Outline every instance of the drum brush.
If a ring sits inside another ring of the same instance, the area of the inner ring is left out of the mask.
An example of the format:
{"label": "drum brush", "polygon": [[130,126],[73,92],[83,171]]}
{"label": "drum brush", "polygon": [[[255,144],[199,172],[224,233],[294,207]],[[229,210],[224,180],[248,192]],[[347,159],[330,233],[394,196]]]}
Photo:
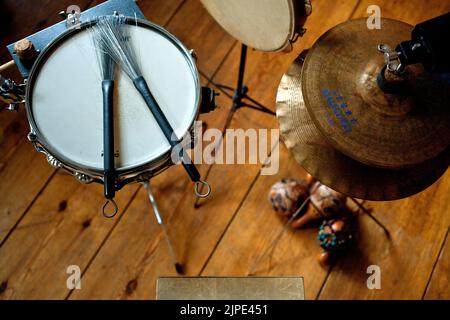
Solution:
{"label": "drum brush", "polygon": [[[164,135],[173,149],[192,181],[196,183],[195,190],[197,196],[202,197],[208,196],[210,192],[210,186],[205,182],[200,180],[200,174],[188,155],[183,152],[183,148],[179,145],[179,140],[169,122],[151,92],[146,81],[142,75],[141,69],[134,49],[131,42],[131,38],[126,23],[127,17],[116,15],[105,16],[100,19],[95,27],[101,35],[101,40],[110,55],[131,79],[135,87],[139,92],[156,120]],[[207,192],[202,194],[198,191],[201,184],[207,186]]]}
{"label": "drum brush", "polygon": [[[103,141],[104,179],[104,196],[111,202],[115,195],[116,184],[114,156],[114,129],[113,106],[114,80],[114,76],[116,63],[108,53],[105,47],[105,42],[101,40],[102,35],[98,32],[96,28],[91,28],[91,33],[97,56],[100,68],[102,80],[101,84],[103,99]],[[113,23],[117,23],[116,21],[112,21]]]}

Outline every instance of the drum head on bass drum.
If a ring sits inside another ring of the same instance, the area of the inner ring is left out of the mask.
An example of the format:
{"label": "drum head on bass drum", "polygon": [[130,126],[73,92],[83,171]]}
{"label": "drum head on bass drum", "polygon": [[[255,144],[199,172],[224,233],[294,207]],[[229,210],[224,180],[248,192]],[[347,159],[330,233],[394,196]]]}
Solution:
{"label": "drum head on bass drum", "polygon": [[[74,29],[56,39],[39,57],[30,76],[27,89],[27,112],[32,129],[45,149],[59,160],[72,167],[99,172],[103,171],[103,105],[100,70],[89,31],[86,24],[79,30]],[[139,60],[142,72],[155,98],[174,129],[177,136],[182,137],[190,128],[198,113],[200,89],[198,75],[194,62],[186,49],[176,38],[160,27],[145,21],[130,19],[129,25],[131,38]],[[115,80],[114,107],[114,125],[116,160],[116,170],[127,170],[157,161],[170,151],[170,146],[147,106],[127,75],[117,66]]]}
{"label": "drum head on bass drum", "polygon": [[299,11],[305,10],[294,0],[229,0],[225,1],[221,0],[200,0],[211,15],[221,26],[235,38],[250,47],[263,51],[278,51],[282,50],[288,46],[290,41],[294,36],[298,23],[298,18],[303,14]]}

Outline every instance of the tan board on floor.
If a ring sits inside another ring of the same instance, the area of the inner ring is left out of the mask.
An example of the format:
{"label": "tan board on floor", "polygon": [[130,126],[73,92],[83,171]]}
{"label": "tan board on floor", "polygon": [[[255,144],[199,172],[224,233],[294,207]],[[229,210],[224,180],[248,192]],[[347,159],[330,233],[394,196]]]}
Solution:
{"label": "tan board on floor", "polygon": [[160,277],[157,283],[157,300],[304,300],[304,295],[303,278],[299,277]]}

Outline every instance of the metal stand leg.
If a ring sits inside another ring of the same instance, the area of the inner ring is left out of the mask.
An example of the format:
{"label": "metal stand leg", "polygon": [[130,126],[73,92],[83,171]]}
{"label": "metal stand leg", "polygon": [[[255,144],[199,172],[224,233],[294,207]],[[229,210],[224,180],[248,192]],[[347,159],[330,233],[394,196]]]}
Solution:
{"label": "metal stand leg", "polygon": [[169,248],[169,251],[175,268],[177,273],[179,274],[183,274],[183,269],[181,263],[179,263],[176,257],[175,253],[170,236],[169,236],[167,228],[161,216],[155,199],[151,191],[151,188],[148,180],[144,182],[142,182],[147,192],[151,205],[152,205],[155,216],[158,223],[161,227],[163,231],[165,239]]}
{"label": "metal stand leg", "polygon": [[[233,112],[242,107],[247,107],[252,108],[256,110],[275,115],[275,113],[271,110],[247,95],[248,87],[244,85],[244,79],[246,62],[247,52],[247,45],[242,44],[241,50],[239,70],[237,84],[237,86],[234,92],[233,101],[233,106],[232,110]],[[250,102],[244,102],[245,99]]]}
{"label": "metal stand leg", "polygon": [[308,197],[300,206],[296,211],[283,226],[284,227],[280,230],[275,238],[269,246],[263,253],[252,265],[247,275],[252,276],[256,274],[256,269],[260,262],[264,260],[264,259],[277,245],[282,236],[288,229],[290,225],[298,216],[309,202],[310,201],[310,197]]}
{"label": "metal stand leg", "polygon": [[364,206],[364,205],[354,198],[352,197],[349,198],[358,206],[359,210],[360,209],[372,219],[378,226],[382,228],[386,235],[388,239],[391,239],[390,233],[388,229],[374,216],[372,215],[371,211]]}
{"label": "metal stand leg", "polygon": [[273,115],[275,115],[275,112],[248,96],[248,87],[244,85],[244,79],[246,63],[247,51],[247,46],[242,43],[241,48],[239,69],[236,88],[234,88],[224,85],[216,83],[209,79],[206,75],[202,73],[202,77],[203,76],[212,84],[224,92],[224,94],[233,99],[233,104],[229,114],[225,126],[225,130],[229,125],[233,115],[239,108],[246,107],[259,111]]}

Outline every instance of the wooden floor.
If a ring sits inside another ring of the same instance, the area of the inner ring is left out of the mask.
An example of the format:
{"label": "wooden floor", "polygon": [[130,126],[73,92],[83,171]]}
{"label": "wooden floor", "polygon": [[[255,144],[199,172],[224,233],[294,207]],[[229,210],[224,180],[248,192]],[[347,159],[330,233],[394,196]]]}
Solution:
{"label": "wooden floor", "polygon": [[[0,112],[0,299],[151,299],[155,297],[155,282],[158,277],[175,275],[168,250],[161,230],[156,223],[143,188],[136,184],[125,187],[119,194],[120,215],[110,221],[102,217],[99,210],[103,202],[102,187],[97,185],[80,185],[69,175],[51,168],[26,140],[28,128],[24,109],[17,113]],[[258,265],[257,275],[304,275],[307,299],[450,299],[450,269],[450,170],[441,179],[422,193],[401,201],[368,203],[374,210],[374,214],[391,232],[391,241],[367,215],[360,216],[357,248],[330,268],[321,268],[315,259],[320,250],[315,238],[317,228],[286,233],[269,259]],[[260,176],[260,165],[202,165],[200,169],[214,188],[212,196],[195,208],[192,186],[179,166],[167,170],[152,181],[159,205],[174,239],[177,254],[181,257],[187,275],[247,275],[252,264],[273,239],[282,226],[266,199],[268,188],[278,179],[288,176],[302,177],[306,174],[284,147],[280,145],[280,172],[273,176]],[[326,30],[348,19],[367,16],[366,8],[372,4],[380,5],[383,16],[397,19],[414,24],[450,10],[450,0],[313,0],[313,13],[306,25],[309,32],[295,43],[293,52],[271,54],[249,51],[246,81],[255,99],[274,109],[276,89],[283,73],[298,54],[313,43]],[[196,0],[142,0],[137,3],[148,18],[164,26],[198,54],[198,67],[202,74],[216,82],[234,86],[239,58],[240,44],[219,27]],[[9,61],[4,45],[59,21],[57,13],[76,1],[83,10],[102,1],[88,0],[40,0],[3,0],[1,6],[3,22],[0,57],[2,62]],[[274,117],[248,110],[238,110],[231,124],[232,128],[277,128],[277,123]],[[217,99],[221,109],[202,117],[209,127],[222,128],[232,101],[223,94]],[[68,265],[79,265],[82,271],[81,290],[68,290],[66,286]],[[366,268],[373,263],[381,267],[381,290],[368,290]]]}

